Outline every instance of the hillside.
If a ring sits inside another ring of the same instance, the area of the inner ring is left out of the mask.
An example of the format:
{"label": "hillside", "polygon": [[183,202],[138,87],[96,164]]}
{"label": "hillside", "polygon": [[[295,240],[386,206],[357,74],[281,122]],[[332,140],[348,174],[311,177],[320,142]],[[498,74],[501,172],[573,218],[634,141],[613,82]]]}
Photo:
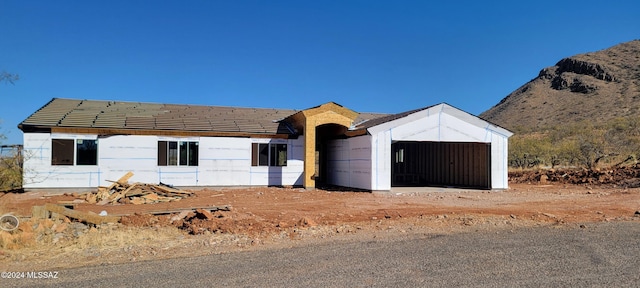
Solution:
{"label": "hillside", "polygon": [[535,131],[542,128],[556,126],[563,123],[574,123],[585,120],[602,123],[617,117],[640,116],[640,40],[634,40],[600,51],[572,56],[561,60],[553,66],[542,69],[539,75],[504,98],[495,106],[479,115],[484,119],[511,130],[522,128]]}

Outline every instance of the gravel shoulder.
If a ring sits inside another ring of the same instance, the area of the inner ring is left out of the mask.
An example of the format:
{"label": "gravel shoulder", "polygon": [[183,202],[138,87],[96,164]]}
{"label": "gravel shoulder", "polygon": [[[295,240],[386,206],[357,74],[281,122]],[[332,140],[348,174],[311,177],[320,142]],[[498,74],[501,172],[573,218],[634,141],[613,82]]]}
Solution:
{"label": "gravel shoulder", "polygon": [[637,268],[640,263],[640,222],[610,222],[576,225],[559,225],[536,227],[521,227],[511,230],[500,229],[463,231],[449,234],[431,233],[412,233],[401,236],[347,239],[336,240],[286,247],[254,250],[195,257],[187,257],[164,260],[144,261],[59,270],[56,279],[12,279],[3,283],[4,287],[54,286],[77,287],[105,287],[134,286],[150,287],[216,286],[233,287],[449,287],[530,287],[635,287],[640,280]]}

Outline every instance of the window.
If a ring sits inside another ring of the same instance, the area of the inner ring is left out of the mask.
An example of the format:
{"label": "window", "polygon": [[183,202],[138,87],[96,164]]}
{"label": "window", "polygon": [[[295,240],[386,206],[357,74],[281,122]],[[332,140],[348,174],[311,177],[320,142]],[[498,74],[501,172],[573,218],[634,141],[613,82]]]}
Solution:
{"label": "window", "polygon": [[395,163],[403,163],[404,161],[404,149],[402,148],[395,152]]}
{"label": "window", "polygon": [[256,143],[252,143],[252,166],[287,166],[287,144],[278,144]]}
{"label": "window", "polygon": [[[98,144],[97,140],[93,140],[79,139],[75,140],[69,139],[52,139],[52,156],[51,165],[67,165],[71,166],[76,165],[97,165],[97,154]],[[73,146],[75,141],[75,147]]]}
{"label": "window", "polygon": [[158,166],[198,166],[198,142],[182,141],[158,141]]}

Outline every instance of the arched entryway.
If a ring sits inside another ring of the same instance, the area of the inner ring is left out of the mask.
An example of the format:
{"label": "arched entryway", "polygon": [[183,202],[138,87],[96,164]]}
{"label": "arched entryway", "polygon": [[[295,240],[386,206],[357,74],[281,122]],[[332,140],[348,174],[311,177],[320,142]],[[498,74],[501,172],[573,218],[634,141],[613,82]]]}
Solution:
{"label": "arched entryway", "polygon": [[331,139],[335,139],[346,132],[358,115],[358,113],[332,102],[330,102],[319,106],[304,110],[288,117],[287,121],[293,125],[304,138],[304,177],[303,184],[305,188],[310,189],[316,188],[316,178],[322,182],[322,169],[326,167],[326,162],[323,162],[323,143]]}
{"label": "arched entryway", "polygon": [[348,127],[332,123],[324,124],[316,127],[315,159],[315,186],[318,188],[327,185],[328,176],[329,171],[327,169],[331,151],[330,150],[329,141],[335,139],[344,138]]}

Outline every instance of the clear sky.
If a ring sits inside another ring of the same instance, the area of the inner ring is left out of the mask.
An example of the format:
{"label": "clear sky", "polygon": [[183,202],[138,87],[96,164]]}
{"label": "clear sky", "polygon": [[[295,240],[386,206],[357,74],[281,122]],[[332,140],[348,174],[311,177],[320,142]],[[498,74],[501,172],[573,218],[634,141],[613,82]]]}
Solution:
{"label": "clear sky", "polygon": [[22,132],[15,126],[53,98],[64,98],[272,108],[303,109],[333,101],[359,112],[395,113],[445,102],[476,115],[492,107],[508,94],[536,76],[541,69],[571,55],[604,49],[617,44],[640,38],[640,1],[561,1],[420,1],[334,0],[190,1],[58,1],[0,0],[0,70],[19,74],[20,80],[14,84],[0,83],[0,132],[8,136],[2,144],[22,144]]}

